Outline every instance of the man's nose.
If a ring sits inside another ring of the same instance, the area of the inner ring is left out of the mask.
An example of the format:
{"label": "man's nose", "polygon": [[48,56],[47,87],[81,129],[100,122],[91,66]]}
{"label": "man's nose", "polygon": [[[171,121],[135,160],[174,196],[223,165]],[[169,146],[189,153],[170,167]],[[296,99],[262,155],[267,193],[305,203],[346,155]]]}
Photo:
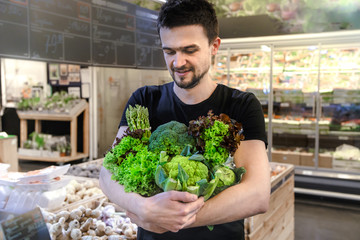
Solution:
{"label": "man's nose", "polygon": [[186,63],[186,58],[184,54],[180,53],[176,53],[174,61],[174,67],[180,67],[185,65]]}

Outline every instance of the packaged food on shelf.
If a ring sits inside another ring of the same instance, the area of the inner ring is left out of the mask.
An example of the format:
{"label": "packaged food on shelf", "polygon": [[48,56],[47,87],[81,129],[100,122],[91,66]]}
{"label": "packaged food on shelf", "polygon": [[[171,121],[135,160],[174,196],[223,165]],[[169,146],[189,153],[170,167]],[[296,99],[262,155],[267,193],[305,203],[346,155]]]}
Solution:
{"label": "packaged food on shelf", "polygon": [[360,161],[360,149],[354,146],[346,144],[341,144],[343,145],[338,146],[335,151],[333,155],[335,159],[339,159],[350,160]]}
{"label": "packaged food on shelf", "polygon": [[65,188],[59,188],[54,190],[46,191],[28,190],[16,188],[11,191],[6,204],[4,208],[5,211],[17,214],[22,214],[27,212],[39,206],[40,207],[49,209],[54,208],[60,205],[64,201],[65,197]]}
{"label": "packaged food on shelf", "polygon": [[1,192],[0,207],[6,211],[18,214],[21,214],[31,210],[38,206],[49,209],[54,208],[60,205],[64,202],[66,194],[65,187],[71,180],[69,176],[64,176],[70,165],[66,165],[64,166],[52,166],[34,171],[24,172],[10,172],[0,175],[0,190]]}
{"label": "packaged food on shelf", "polygon": [[65,174],[68,170],[70,166],[70,164],[66,164],[68,165],[59,166],[55,166],[53,165],[42,169],[30,171],[25,173],[24,174],[23,176],[19,178],[19,182],[22,183],[31,183],[44,182],[51,181],[55,178]]}

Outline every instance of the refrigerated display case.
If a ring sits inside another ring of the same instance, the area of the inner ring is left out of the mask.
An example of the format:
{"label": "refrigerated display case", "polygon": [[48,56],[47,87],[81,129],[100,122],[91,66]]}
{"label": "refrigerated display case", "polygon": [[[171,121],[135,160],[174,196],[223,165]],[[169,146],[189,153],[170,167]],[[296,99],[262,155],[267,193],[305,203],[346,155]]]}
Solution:
{"label": "refrigerated display case", "polygon": [[342,197],[360,198],[360,143],[360,30],[325,33],[289,35],[232,39],[223,39],[219,52],[214,59],[212,71],[214,81],[245,91],[253,92],[258,98],[263,106],[268,136],[268,154],[270,161],[295,164],[295,181],[299,191],[306,191],[313,188],[322,194],[342,193]]}

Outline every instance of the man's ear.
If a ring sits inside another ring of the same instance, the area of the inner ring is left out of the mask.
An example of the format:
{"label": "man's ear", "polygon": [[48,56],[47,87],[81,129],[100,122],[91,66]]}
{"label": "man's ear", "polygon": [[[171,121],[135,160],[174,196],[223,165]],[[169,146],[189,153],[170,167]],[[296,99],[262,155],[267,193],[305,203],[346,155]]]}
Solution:
{"label": "man's ear", "polygon": [[211,48],[211,53],[212,55],[216,55],[218,50],[220,46],[221,40],[218,36],[213,42],[211,47],[212,49]]}

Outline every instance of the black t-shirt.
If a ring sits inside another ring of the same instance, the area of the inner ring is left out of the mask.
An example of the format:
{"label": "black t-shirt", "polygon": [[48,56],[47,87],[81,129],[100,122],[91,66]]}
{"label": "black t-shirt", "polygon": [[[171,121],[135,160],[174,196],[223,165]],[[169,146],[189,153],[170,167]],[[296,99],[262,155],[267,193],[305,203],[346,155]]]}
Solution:
{"label": "black t-shirt", "polygon": [[[261,140],[267,145],[264,118],[261,106],[254,94],[238,90],[219,84],[217,86],[215,90],[209,98],[197,104],[189,105],[182,102],[173,91],[173,82],[158,86],[147,86],[140,88],[133,93],[128,102],[124,112],[119,126],[127,126],[125,112],[128,105],[133,106],[137,104],[147,107],[149,111],[150,125],[153,131],[160,125],[175,120],[188,125],[189,121],[197,119],[200,116],[206,116],[210,109],[217,115],[224,113],[242,124],[244,132],[245,140],[252,140],[256,139]],[[181,230],[177,233],[168,232],[163,234],[156,234],[139,228],[138,235],[138,239],[145,240],[181,240],[203,240],[216,240],[220,239],[233,240],[240,240],[244,239],[244,224],[243,220],[233,222],[214,226],[214,228],[211,232],[206,226],[186,229]]]}

